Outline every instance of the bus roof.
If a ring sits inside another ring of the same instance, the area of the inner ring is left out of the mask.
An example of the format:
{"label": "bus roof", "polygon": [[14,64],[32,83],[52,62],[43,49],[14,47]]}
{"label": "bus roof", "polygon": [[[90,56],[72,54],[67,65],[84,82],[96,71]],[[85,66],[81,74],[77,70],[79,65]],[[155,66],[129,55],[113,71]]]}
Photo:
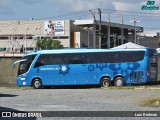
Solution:
{"label": "bus roof", "polygon": [[47,50],[41,50],[28,53],[23,56],[25,56],[39,54],[49,54],[53,53],[57,54],[62,53],[81,53],[96,52],[107,52],[122,51],[145,51],[149,48],[144,48],[136,49],[138,48],[134,49],[135,48],[129,49],[86,49],[88,48],[84,49],[79,49],[81,48],[77,49],[61,49]]}

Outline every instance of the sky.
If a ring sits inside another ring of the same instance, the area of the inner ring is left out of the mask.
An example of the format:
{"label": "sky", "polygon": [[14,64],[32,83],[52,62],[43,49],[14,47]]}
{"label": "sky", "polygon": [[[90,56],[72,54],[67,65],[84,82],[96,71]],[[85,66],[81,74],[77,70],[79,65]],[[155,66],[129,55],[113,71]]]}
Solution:
{"label": "sky", "polygon": [[56,20],[69,19],[73,20],[86,19],[93,19],[93,17],[90,11],[89,12],[90,9],[93,13],[95,10],[96,19],[99,20],[98,8],[101,8],[100,9],[102,13],[102,19],[103,21],[107,21],[107,17],[110,16],[110,21],[116,23],[121,23],[121,16],[123,16],[123,23],[126,24],[132,25],[134,24],[129,21],[133,21],[134,17],[137,22],[138,20],[137,25],[138,26],[144,27],[144,31],[149,35],[153,36],[153,33],[156,34],[156,32],[160,32],[160,4],[160,0],[155,0],[154,5],[147,5],[150,6],[154,6],[159,7],[159,9],[157,10],[141,10],[142,6],[146,5],[148,1],[149,0],[0,0],[0,20],[28,20],[32,18],[36,20]]}

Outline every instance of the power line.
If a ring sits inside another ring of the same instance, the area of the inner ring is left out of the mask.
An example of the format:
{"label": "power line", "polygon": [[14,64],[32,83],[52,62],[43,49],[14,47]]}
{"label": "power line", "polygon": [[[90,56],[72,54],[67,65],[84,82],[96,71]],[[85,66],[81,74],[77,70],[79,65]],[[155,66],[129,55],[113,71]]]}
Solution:
{"label": "power line", "polygon": [[[45,19],[47,19],[60,18],[62,17],[75,15],[79,14],[83,14],[87,12],[89,15],[89,11],[88,13],[89,10],[84,10],[86,11],[81,11],[73,12],[61,15],[48,17],[42,18],[38,18],[42,20]],[[94,10],[96,9],[91,9]]]}

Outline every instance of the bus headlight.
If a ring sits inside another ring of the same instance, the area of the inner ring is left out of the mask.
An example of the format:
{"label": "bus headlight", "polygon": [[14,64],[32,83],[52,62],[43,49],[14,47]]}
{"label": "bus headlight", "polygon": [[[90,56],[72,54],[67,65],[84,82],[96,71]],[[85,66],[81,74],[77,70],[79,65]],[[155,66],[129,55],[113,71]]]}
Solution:
{"label": "bus headlight", "polygon": [[26,82],[21,83],[24,85],[25,85],[28,83]]}
{"label": "bus headlight", "polygon": [[25,78],[21,78],[21,80],[25,80]]}

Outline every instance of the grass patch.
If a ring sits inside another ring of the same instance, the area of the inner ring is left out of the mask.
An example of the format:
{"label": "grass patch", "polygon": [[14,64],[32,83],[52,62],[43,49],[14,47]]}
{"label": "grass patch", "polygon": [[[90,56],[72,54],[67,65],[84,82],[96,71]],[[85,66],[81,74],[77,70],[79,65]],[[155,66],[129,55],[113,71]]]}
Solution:
{"label": "grass patch", "polygon": [[143,100],[140,104],[140,106],[147,107],[160,107],[160,97],[151,97],[144,100],[143,98]]}
{"label": "grass patch", "polygon": [[144,86],[140,85],[130,85],[126,86],[122,86],[118,87],[114,86],[107,87],[106,88],[104,87],[100,87],[103,89],[129,89],[142,90],[160,90],[160,85],[142,85]]}

